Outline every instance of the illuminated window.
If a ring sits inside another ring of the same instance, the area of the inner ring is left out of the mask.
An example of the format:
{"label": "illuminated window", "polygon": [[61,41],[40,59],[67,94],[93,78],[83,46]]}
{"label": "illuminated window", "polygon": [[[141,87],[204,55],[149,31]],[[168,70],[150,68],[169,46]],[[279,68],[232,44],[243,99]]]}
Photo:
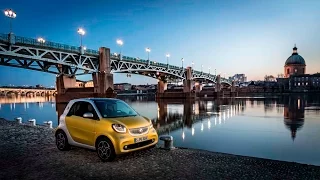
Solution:
{"label": "illuminated window", "polygon": [[298,86],[300,86],[300,83],[298,83]]}
{"label": "illuminated window", "polygon": [[295,73],[297,73],[297,69],[295,69]]}
{"label": "illuminated window", "polygon": [[308,82],[306,82],[306,87],[308,84]]}

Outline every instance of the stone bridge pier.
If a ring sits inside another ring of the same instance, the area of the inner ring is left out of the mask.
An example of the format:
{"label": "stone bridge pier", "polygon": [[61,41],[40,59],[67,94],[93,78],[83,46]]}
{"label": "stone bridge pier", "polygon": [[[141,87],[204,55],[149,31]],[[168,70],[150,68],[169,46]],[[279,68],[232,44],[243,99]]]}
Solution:
{"label": "stone bridge pier", "polygon": [[165,98],[178,98],[182,99],[189,98],[194,98],[196,97],[194,92],[192,92],[193,82],[194,84],[192,77],[192,69],[191,67],[187,67],[185,70],[185,78],[183,81],[183,88],[182,92],[166,92],[167,88],[167,82],[162,78],[160,78],[159,82],[158,80],[157,93],[156,97],[160,99]]}
{"label": "stone bridge pier", "polygon": [[200,93],[202,91],[203,85],[201,82],[196,82],[195,85],[195,91],[196,93]]}
{"label": "stone bridge pier", "polygon": [[99,67],[98,72],[93,73],[92,76],[94,86],[93,88],[89,87],[76,87],[76,77],[73,75],[63,74],[66,70],[66,67],[62,66],[59,67],[59,70],[62,74],[58,75],[56,79],[57,97],[57,102],[67,102],[73,99],[79,98],[94,97],[115,97],[116,95],[113,88],[113,74],[111,73],[110,58],[110,48],[100,47],[99,50]]}

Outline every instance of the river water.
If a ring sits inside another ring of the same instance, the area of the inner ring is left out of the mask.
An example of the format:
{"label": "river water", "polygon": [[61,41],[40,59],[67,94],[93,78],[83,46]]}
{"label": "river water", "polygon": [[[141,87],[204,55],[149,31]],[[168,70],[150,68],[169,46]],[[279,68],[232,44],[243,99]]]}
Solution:
{"label": "river water", "polygon": [[[279,160],[309,164],[320,165],[320,95],[306,96],[308,95],[289,95],[291,96],[272,97],[264,98],[260,97],[254,98],[255,97],[211,100],[188,101],[170,100],[156,102],[153,97],[125,97],[121,98],[129,104],[141,114],[151,119],[158,130],[162,134],[169,134],[174,136],[174,146],[207,150],[217,152]],[[53,121],[53,126],[57,126],[58,113],[60,114],[65,105],[61,104],[56,104],[53,97],[37,97],[33,98],[0,98],[0,117],[7,119],[13,119],[17,117],[22,117],[24,123],[31,119],[36,119],[38,125],[44,122],[49,120]]]}

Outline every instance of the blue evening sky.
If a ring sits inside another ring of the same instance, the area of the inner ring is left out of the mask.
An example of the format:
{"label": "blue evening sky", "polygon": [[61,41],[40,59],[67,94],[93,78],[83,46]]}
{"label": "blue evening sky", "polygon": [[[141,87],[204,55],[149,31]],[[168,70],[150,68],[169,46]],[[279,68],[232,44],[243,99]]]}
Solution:
{"label": "blue evening sky", "polygon": [[[300,54],[305,58],[307,65],[307,73],[320,72],[320,22],[320,0],[272,0],[268,1],[248,0],[228,0],[224,1],[208,0],[155,0],[151,1],[143,0],[80,0],[76,1],[60,0],[49,1],[37,0],[13,0],[0,3],[0,9],[12,8],[17,14],[17,18],[13,22],[13,30],[16,35],[36,38],[41,36],[50,41],[73,45],[80,45],[80,38],[76,31],[78,27],[83,27],[86,31],[83,41],[84,45],[91,49],[97,49],[101,46],[109,47],[113,53],[119,51],[116,42],[117,37],[123,39],[124,43],[122,50],[123,54],[134,57],[147,58],[145,47],[151,47],[150,59],[160,62],[166,62],[165,53],[171,53],[170,64],[181,66],[181,57],[185,58],[184,65],[191,65],[192,60],[199,71],[202,63],[206,72],[210,66],[212,74],[216,68],[218,73],[228,76],[238,73],[245,73],[250,80],[263,79],[265,74],[276,75],[282,73],[285,60],[291,55],[293,46],[296,42]],[[19,85],[29,85],[42,84],[46,86],[51,86],[55,84],[55,75],[15,68],[0,66],[0,85],[14,84]],[[137,75],[128,78],[123,74],[115,74],[115,83],[124,82],[130,82],[136,84],[155,83],[155,80]],[[9,33],[9,20],[3,14],[0,18],[0,33]],[[83,76],[78,79],[90,80],[91,76]]]}

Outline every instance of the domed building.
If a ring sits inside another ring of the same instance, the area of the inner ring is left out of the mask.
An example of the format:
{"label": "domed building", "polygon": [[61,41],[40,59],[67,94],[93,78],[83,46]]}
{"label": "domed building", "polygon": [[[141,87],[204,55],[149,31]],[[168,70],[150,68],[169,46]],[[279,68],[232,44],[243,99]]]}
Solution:
{"label": "domed building", "polygon": [[280,92],[306,92],[311,91],[320,92],[320,73],[312,74],[306,74],[306,63],[303,57],[298,54],[297,49],[299,49],[295,46],[294,46],[292,55],[285,61],[284,70],[284,75],[279,75],[277,79],[277,84],[278,82]]}
{"label": "domed building", "polygon": [[298,48],[296,46],[293,48],[293,52],[291,56],[286,60],[284,68],[284,76],[285,78],[289,78],[292,75],[300,75],[305,74],[306,70],[306,64],[304,58],[298,54],[297,50]]}

